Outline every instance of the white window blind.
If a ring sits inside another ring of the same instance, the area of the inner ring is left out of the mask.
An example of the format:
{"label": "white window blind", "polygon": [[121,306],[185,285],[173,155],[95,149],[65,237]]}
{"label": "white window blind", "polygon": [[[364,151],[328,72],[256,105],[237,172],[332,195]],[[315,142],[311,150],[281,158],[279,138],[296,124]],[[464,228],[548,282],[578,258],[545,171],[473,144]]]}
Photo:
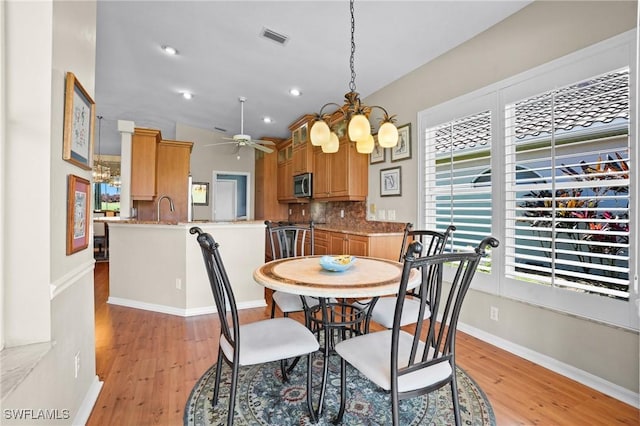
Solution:
{"label": "white window blind", "polygon": [[[435,228],[442,231],[452,224],[457,226],[448,249],[454,251],[463,250],[467,251],[476,246],[485,237],[491,234],[491,219],[492,211],[490,162],[491,158],[491,111],[485,111],[428,128],[426,132],[426,148],[425,203],[426,224],[435,224]],[[487,257],[479,269],[490,272],[491,258]]]}
{"label": "white window blind", "polygon": [[506,223],[505,260],[506,276],[531,283],[602,295],[626,300],[629,296],[629,170],[632,165],[629,158],[629,69],[625,68],[578,82],[568,86],[505,105],[505,153]]}

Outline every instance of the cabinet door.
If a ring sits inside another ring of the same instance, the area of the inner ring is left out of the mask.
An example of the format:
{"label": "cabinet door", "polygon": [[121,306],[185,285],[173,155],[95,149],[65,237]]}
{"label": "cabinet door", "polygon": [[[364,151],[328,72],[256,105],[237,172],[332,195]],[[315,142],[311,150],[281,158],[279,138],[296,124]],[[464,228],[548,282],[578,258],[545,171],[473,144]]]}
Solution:
{"label": "cabinet door", "polygon": [[369,256],[369,237],[362,236],[358,235],[348,235],[347,240],[347,254],[354,256]]}
{"label": "cabinet door", "polygon": [[315,147],[313,150],[313,167],[314,171],[313,178],[313,199],[321,199],[326,198],[330,195],[329,190],[330,176],[328,172],[328,166],[329,156],[335,154],[327,154],[323,153],[320,147]]}
{"label": "cabinet door", "polygon": [[131,155],[131,185],[130,190],[132,200],[152,200],[156,194],[156,167],[157,145],[160,141],[160,131],[148,129],[140,129],[136,128],[132,138]]}
{"label": "cabinet door", "polygon": [[329,232],[328,235],[329,255],[340,255],[345,254],[346,246],[346,234],[341,233],[337,232]]}
{"label": "cabinet door", "polygon": [[314,255],[325,255],[329,254],[328,237],[329,232],[320,230],[314,230]]}
{"label": "cabinet door", "polygon": [[349,168],[349,157],[351,146],[352,144],[348,142],[348,138],[344,138],[341,142],[338,152],[330,155],[329,160],[329,173],[330,185],[329,192],[331,197],[341,196],[345,196],[349,195],[349,181],[350,177]]}

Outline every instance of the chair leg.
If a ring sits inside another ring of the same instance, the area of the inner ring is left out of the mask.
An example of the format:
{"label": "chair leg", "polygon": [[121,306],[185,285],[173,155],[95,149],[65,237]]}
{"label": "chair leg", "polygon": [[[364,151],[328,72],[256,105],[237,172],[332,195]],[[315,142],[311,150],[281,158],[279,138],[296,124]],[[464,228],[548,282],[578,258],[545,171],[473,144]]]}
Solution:
{"label": "chair leg", "polygon": [[238,378],[238,373],[239,367],[235,361],[232,366],[232,373],[230,389],[229,396],[229,404],[227,422],[227,426],[233,426],[236,394]]}
{"label": "chair leg", "polygon": [[312,396],[313,391],[312,380],[312,353],[307,354],[307,403],[311,422],[316,424],[317,420],[313,405]]}
{"label": "chair leg", "polygon": [[281,359],[280,362],[281,366],[282,380],[283,383],[287,383],[288,382],[288,378],[287,371],[288,371],[286,359]]}
{"label": "chair leg", "polygon": [[400,425],[399,418],[399,398],[397,388],[393,389],[392,387],[391,394],[392,416],[392,422],[393,426],[398,426]]}
{"label": "chair leg", "polygon": [[219,351],[217,359],[216,368],[216,375],[214,385],[214,392],[211,400],[212,406],[217,405],[218,401],[220,380],[222,367],[223,357],[221,347],[217,350]]}
{"label": "chair leg", "polygon": [[271,318],[274,318],[275,316],[276,305],[275,301],[272,300],[271,307]]}
{"label": "chair leg", "polygon": [[459,408],[459,404],[457,386],[457,382],[455,373],[455,369],[453,375],[451,382],[451,388],[453,405],[455,425],[460,426],[461,422]]}
{"label": "chair leg", "polygon": [[341,370],[340,375],[341,373],[340,398],[340,407],[339,412],[336,418],[333,422],[335,424],[340,424],[342,421],[346,406],[346,360],[341,359]]}

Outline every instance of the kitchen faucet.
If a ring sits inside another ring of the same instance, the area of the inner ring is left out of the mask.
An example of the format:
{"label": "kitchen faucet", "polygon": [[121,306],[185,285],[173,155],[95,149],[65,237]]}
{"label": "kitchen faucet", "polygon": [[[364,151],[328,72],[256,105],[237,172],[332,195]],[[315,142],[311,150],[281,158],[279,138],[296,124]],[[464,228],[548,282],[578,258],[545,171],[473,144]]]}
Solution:
{"label": "kitchen faucet", "polygon": [[160,205],[162,200],[167,198],[170,204],[170,210],[171,212],[175,211],[175,209],[173,201],[168,195],[163,195],[158,199],[157,206],[157,221],[160,222]]}

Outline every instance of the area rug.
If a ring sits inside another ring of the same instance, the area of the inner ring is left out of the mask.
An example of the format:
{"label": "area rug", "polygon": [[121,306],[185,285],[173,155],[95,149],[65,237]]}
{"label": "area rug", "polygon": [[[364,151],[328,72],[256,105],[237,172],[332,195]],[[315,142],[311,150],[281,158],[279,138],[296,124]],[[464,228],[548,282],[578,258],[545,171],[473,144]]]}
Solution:
{"label": "area rug", "polygon": [[[292,373],[287,384],[281,382],[280,362],[275,362],[240,368],[234,420],[234,425],[311,425],[306,403],[306,359],[302,358]],[[342,425],[392,425],[390,396],[348,365],[347,374],[347,405]],[[215,408],[211,405],[215,376],[215,365],[205,372],[195,385],[186,403],[184,417],[184,426],[226,425],[231,370],[226,363],[223,367],[219,401]],[[425,396],[401,401],[400,425],[454,425],[451,401],[450,387],[446,386]],[[479,387],[459,366],[457,372],[461,416],[463,425],[496,425],[495,418],[491,405]],[[340,388],[339,371],[339,356],[331,356],[330,375],[326,393],[324,410],[316,425],[329,425],[338,413]],[[313,361],[314,377],[321,377],[322,359],[319,354]],[[320,384],[318,379],[314,385],[314,401],[317,401]]]}

